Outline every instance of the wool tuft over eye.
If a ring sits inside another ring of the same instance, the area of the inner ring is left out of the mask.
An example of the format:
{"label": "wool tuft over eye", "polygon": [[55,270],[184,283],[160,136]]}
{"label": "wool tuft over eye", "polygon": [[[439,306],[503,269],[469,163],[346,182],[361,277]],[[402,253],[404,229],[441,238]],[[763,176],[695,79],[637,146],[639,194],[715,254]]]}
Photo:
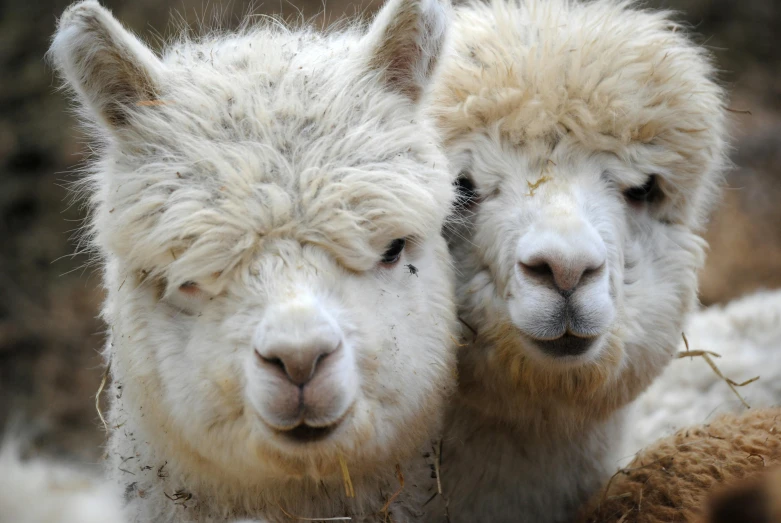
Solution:
{"label": "wool tuft over eye", "polygon": [[381,259],[381,263],[387,265],[392,265],[396,263],[400,258],[402,252],[405,247],[406,243],[406,238],[400,238],[392,241],[383,255]]}
{"label": "wool tuft over eye", "polygon": [[644,185],[629,188],[624,191],[624,197],[631,203],[636,203],[640,204],[645,203],[654,203],[661,200],[664,195],[658,183],[658,175],[651,175]]}

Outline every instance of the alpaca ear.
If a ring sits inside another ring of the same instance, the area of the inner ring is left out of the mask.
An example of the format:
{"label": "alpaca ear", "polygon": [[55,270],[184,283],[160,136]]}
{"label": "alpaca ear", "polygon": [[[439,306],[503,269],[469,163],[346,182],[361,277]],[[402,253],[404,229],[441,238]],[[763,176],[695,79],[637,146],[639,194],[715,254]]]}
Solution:
{"label": "alpaca ear", "polygon": [[54,66],[64,78],[66,82],[78,95],[85,107],[89,108],[96,119],[112,130],[119,130],[127,126],[134,111],[146,101],[154,101],[158,96],[163,67],[161,62],[150,49],[121,26],[111,13],[93,0],[87,0],[70,6],[60,18],[49,54]]}
{"label": "alpaca ear", "polygon": [[434,71],[443,48],[450,15],[450,0],[389,0],[375,18],[367,35],[370,52],[369,67],[381,72],[388,87],[392,90],[402,93],[414,102],[419,100]]}

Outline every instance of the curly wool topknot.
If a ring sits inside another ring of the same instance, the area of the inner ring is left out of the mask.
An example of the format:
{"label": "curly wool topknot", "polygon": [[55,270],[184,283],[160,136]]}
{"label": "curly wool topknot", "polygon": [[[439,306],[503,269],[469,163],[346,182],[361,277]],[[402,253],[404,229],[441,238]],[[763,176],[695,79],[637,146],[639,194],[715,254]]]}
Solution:
{"label": "curly wool topknot", "polygon": [[699,522],[704,515],[707,500],[713,489],[759,474],[767,467],[781,464],[781,408],[748,411],[741,415],[730,414],[722,416],[708,424],[680,430],[675,434],[659,441],[640,452],[629,466],[618,471],[582,512],[578,520],[582,523],[658,523],[676,521]]}
{"label": "curly wool topknot", "polygon": [[[466,9],[457,10],[451,48],[452,58],[445,61],[434,97],[436,101],[433,112],[447,145],[470,133],[494,129],[511,143],[520,144],[540,139],[554,143],[567,134],[591,149],[611,152],[624,159],[632,157],[638,147],[651,146],[658,151],[654,162],[673,175],[670,182],[685,192],[703,173],[723,171],[727,163],[726,93],[714,79],[715,71],[708,50],[694,43],[685,30],[672,20],[669,12],[638,9],[634,2],[617,0],[578,2],[567,0],[534,1],[524,0],[481,2],[472,0]],[[691,206],[691,202],[677,202],[679,207]]]}

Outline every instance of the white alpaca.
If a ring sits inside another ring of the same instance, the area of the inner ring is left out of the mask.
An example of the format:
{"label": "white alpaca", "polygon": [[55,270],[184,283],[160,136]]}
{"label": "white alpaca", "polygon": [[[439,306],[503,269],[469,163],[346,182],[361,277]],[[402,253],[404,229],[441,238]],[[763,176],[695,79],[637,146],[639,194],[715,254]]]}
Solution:
{"label": "white alpaca", "polygon": [[200,41],[180,40],[158,57],[92,0],[72,6],[61,17],[50,53],[56,66],[77,95],[101,145],[87,182],[94,207],[91,223],[92,241],[104,263],[107,294],[103,315],[111,330],[106,352],[112,375],[108,473],[124,490],[131,521],[221,521],[234,517],[276,522],[299,518],[352,517],[352,521],[411,521],[433,487],[427,463],[416,455],[436,434],[444,401],[456,378],[452,334],[456,327],[449,254],[441,231],[455,192],[434,128],[423,119],[421,103],[443,43],[448,8],[434,0],[391,0],[367,31],[357,27],[326,35],[269,23],[237,34],[211,35]]}
{"label": "white alpaca", "polygon": [[704,259],[704,242],[699,234],[726,164],[724,92],[713,80],[714,73],[706,52],[692,44],[685,33],[663,13],[638,10],[618,0],[495,0],[489,4],[474,2],[456,9],[452,43],[433,93],[433,112],[442,131],[452,169],[460,175],[462,217],[453,232],[452,251],[459,270],[457,293],[467,342],[459,354],[459,392],[448,415],[441,467],[444,496],[430,514],[436,522],[448,511],[450,521],[566,521],[615,468],[621,441],[623,410],[663,370],[677,350],[685,316],[696,302],[696,274]]}
{"label": "white alpaca", "polygon": [[[691,350],[703,350],[718,353],[721,357],[712,359],[724,376],[740,383],[759,376],[759,380],[737,390],[752,408],[781,406],[781,290],[759,292],[736,300],[724,306],[713,306],[692,315],[684,329]],[[701,357],[674,360],[664,372],[631,406],[623,456],[628,457],[649,444],[683,427],[703,423],[723,412],[743,412],[745,406],[729,387]],[[682,352],[686,348],[682,343],[679,348]]]}
{"label": "white alpaca", "polygon": [[72,466],[39,459],[24,461],[20,460],[16,445],[6,444],[0,451],[0,523],[123,523],[123,519],[120,493],[115,488],[99,481],[93,476]]}

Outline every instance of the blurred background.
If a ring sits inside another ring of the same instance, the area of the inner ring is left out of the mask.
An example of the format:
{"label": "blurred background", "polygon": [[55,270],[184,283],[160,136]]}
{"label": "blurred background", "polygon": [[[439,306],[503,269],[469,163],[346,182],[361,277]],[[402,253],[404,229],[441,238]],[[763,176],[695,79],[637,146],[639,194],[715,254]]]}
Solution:
{"label": "blurred background", "polygon": [[[0,427],[10,423],[29,427],[25,435],[48,453],[94,462],[100,457],[103,434],[95,407],[95,397],[103,372],[100,354],[104,327],[97,316],[102,297],[99,278],[84,255],[73,255],[78,250],[73,235],[84,215],[83,202],[71,200],[66,185],[79,177],[74,171],[88,148],[44,59],[56,19],[68,4],[69,0],[1,0],[0,5],[0,283]],[[712,50],[722,71],[721,78],[731,91],[735,169],[728,175],[726,192],[706,234],[711,246],[708,264],[701,276],[701,299],[704,304],[722,303],[756,289],[781,287],[781,46],[776,43],[781,26],[781,0],[649,0],[648,6],[677,9],[679,20],[688,21],[700,42]],[[250,5],[246,1],[194,0],[101,0],[126,25],[154,46],[175,29],[174,19],[196,26],[219,17],[224,27],[235,27],[245,13],[273,13],[291,19],[303,16],[322,26],[345,16],[370,16],[382,1],[368,0],[362,5],[343,0],[297,0]]]}

